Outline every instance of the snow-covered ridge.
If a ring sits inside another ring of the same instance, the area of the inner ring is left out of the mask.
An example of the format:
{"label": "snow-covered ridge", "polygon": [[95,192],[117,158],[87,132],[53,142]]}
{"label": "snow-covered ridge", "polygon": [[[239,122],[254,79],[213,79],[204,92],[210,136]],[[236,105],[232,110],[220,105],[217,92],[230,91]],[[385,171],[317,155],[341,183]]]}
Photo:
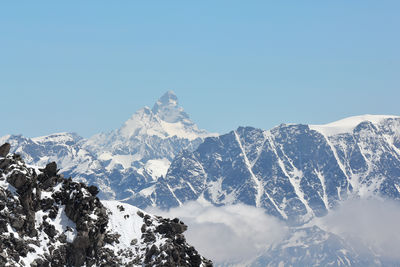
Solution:
{"label": "snow-covered ridge", "polygon": [[49,135],[31,138],[31,140],[37,143],[52,142],[62,143],[78,141],[82,139],[79,135],[75,133],[62,132],[60,133],[56,133]]}
{"label": "snow-covered ridge", "polygon": [[150,108],[144,106],[144,108],[135,113],[130,119],[125,122],[123,126],[119,130],[119,134],[125,138],[128,139],[132,137],[145,136],[156,136],[162,139],[170,138],[175,136],[179,138],[183,138],[192,141],[198,138],[204,138],[211,135],[204,130],[198,129],[197,125],[196,125],[188,119],[176,121],[177,122],[169,122],[161,119],[158,114],[154,114]]}
{"label": "snow-covered ridge", "polygon": [[138,111],[128,120],[124,124],[119,130],[120,135],[126,138],[130,138],[133,136],[139,136],[143,135],[156,136],[163,139],[173,137],[183,138],[191,141],[200,138],[204,138],[211,135],[207,131],[199,129],[190,119],[188,114],[178,104],[178,100],[176,96],[172,91],[168,91],[155,103],[152,109],[146,106]]}
{"label": "snow-covered ridge", "polygon": [[354,116],[346,118],[333,122],[327,124],[319,125],[309,125],[310,129],[315,130],[324,134],[325,135],[329,136],[346,133],[350,133],[361,123],[366,121],[370,122],[374,124],[380,124],[387,119],[396,119],[400,118],[400,116],[390,115],[373,115],[365,114],[367,115]]}

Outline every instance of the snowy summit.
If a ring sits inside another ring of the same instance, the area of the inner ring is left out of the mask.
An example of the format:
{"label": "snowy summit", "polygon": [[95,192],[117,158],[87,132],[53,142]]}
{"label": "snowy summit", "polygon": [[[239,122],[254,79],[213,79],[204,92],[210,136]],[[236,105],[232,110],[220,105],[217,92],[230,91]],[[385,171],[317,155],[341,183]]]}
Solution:
{"label": "snowy summit", "polygon": [[187,139],[192,141],[198,138],[203,138],[210,135],[204,130],[199,130],[196,124],[193,123],[189,118],[188,114],[178,104],[178,99],[173,91],[168,91],[155,103],[152,109],[146,106],[138,111],[128,120],[124,124],[119,130],[119,133],[126,138],[130,138],[136,136],[145,135],[156,136],[164,139],[175,136],[179,138]]}

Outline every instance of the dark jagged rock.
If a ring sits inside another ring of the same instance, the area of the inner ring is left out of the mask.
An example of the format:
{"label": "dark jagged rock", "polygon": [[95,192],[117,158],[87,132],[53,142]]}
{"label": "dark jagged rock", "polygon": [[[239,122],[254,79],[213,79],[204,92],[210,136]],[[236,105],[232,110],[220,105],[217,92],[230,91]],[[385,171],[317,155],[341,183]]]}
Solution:
{"label": "dark jagged rock", "polygon": [[10,145],[9,143],[6,143],[0,146],[0,157],[6,157],[10,151],[11,146]]}
{"label": "dark jagged rock", "polygon": [[99,191],[98,187],[92,185],[90,187],[89,185],[88,191],[93,195],[91,196],[96,196],[99,192]]}
{"label": "dark jagged rock", "polygon": [[209,266],[211,263],[199,255],[196,250],[189,246],[181,233],[186,230],[186,226],[177,219],[171,220],[149,215],[136,209],[129,214],[125,214],[128,208],[121,203],[117,205],[120,221],[133,220],[142,220],[142,236],[132,236],[127,245],[121,244],[122,233],[118,233],[110,223],[110,216],[115,216],[100,201],[96,196],[99,191],[97,187],[75,182],[58,174],[57,164],[53,162],[48,164],[38,172],[34,169],[26,166],[19,155],[7,155],[0,162],[0,266],[7,264],[14,266],[27,265],[40,267],[49,266],[179,266]]}
{"label": "dark jagged rock", "polygon": [[[203,259],[193,247],[188,245],[184,236],[182,233],[187,229],[187,226],[177,218],[173,219],[174,220],[159,217],[153,218],[144,216],[143,218],[147,227],[142,227],[143,234],[142,237],[149,242],[154,242],[158,233],[163,237],[167,239],[166,243],[160,247],[154,245],[146,249],[144,264],[144,266],[180,266],[184,267],[195,266],[204,266],[211,267],[213,262]],[[155,227],[155,230],[151,230]]]}
{"label": "dark jagged rock", "polygon": [[156,231],[162,234],[168,235],[169,236],[173,236],[181,234],[188,229],[187,228],[187,227],[183,222],[179,221],[180,220],[176,218],[171,221],[172,220],[168,220],[167,223],[160,224],[156,229]]}
{"label": "dark jagged rock", "polygon": [[50,162],[52,163],[47,164],[45,168],[43,169],[40,170],[49,177],[56,176],[58,171],[57,166],[58,165],[54,162]]}

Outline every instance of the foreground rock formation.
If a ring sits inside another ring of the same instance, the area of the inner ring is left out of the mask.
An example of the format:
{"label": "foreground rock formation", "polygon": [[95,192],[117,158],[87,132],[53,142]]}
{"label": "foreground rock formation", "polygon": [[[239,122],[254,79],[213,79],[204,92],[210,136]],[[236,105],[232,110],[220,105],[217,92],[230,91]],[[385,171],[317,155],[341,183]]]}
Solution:
{"label": "foreground rock formation", "polygon": [[183,234],[187,227],[178,219],[171,220],[148,214],[133,206],[113,201],[102,203],[96,195],[100,192],[97,187],[75,182],[58,174],[57,164],[53,162],[48,164],[42,169],[32,166],[27,166],[18,154],[8,155],[10,144],[5,144],[0,147],[0,266],[154,266],[212,266],[211,262],[203,258],[193,247],[188,245]]}

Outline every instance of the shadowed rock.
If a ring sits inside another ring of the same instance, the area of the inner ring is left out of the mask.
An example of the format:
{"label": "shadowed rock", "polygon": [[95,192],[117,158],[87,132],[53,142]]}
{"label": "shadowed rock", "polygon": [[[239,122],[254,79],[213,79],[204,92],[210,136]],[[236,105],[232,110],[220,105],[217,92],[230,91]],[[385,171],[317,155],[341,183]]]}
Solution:
{"label": "shadowed rock", "polygon": [[9,152],[11,147],[9,143],[6,143],[1,146],[0,147],[0,157],[6,157]]}
{"label": "shadowed rock", "polygon": [[95,186],[92,185],[88,187],[88,191],[90,192],[92,196],[96,196],[99,192],[99,189]]}
{"label": "shadowed rock", "polygon": [[55,162],[51,162],[50,164],[49,162],[43,170],[44,173],[50,177],[55,176],[56,176],[58,171],[57,168],[57,164]]}

